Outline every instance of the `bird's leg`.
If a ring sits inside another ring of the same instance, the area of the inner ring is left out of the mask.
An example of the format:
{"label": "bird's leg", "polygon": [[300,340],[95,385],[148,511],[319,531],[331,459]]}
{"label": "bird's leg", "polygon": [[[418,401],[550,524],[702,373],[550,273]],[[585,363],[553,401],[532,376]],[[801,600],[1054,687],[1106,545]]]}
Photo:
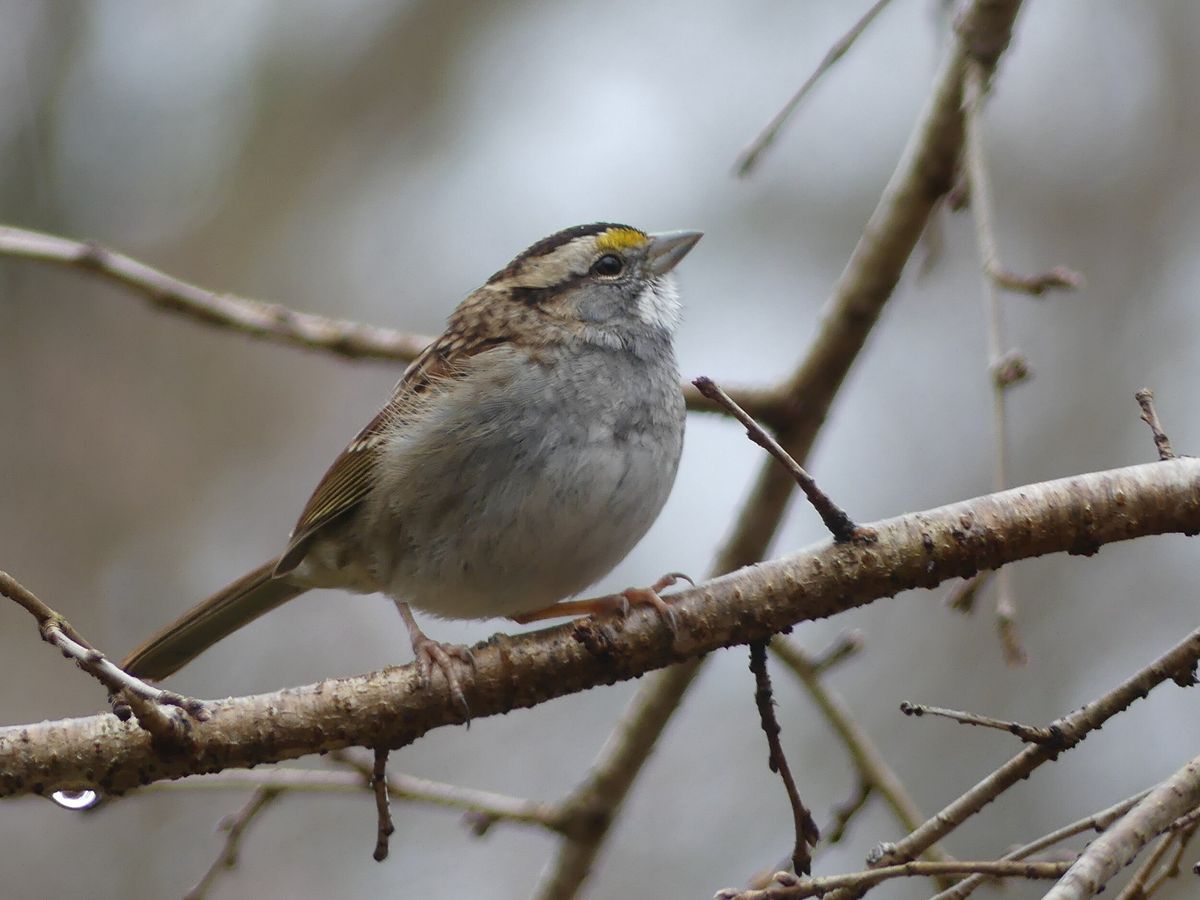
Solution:
{"label": "bird's leg", "polygon": [[665,575],[647,588],[629,588],[617,593],[589,599],[560,601],[542,609],[509,617],[520,624],[547,619],[574,616],[616,614],[622,616],[627,614],[631,606],[643,605],[654,607],[673,633],[677,630],[676,617],[668,602],[661,597],[659,592],[683,579],[694,586],[692,579],[683,573],[673,572]]}
{"label": "bird's leg", "polygon": [[469,664],[473,671],[475,666],[474,656],[466,646],[440,643],[426,636],[417,623],[409,605],[396,599],[395,604],[408,630],[420,678],[423,686],[427,687],[430,683],[432,667],[436,665],[440,669],[447,681],[451,695],[470,721],[470,710],[453,665],[455,660]]}

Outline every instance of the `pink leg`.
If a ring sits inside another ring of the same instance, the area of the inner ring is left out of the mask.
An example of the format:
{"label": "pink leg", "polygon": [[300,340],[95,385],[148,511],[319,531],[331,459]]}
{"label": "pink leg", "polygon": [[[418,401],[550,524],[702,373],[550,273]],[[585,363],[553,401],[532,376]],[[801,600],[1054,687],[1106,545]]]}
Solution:
{"label": "pink leg", "polygon": [[671,572],[659,579],[651,586],[644,588],[630,588],[618,593],[589,599],[561,601],[539,610],[509,617],[520,624],[554,618],[589,615],[604,615],[609,614],[626,615],[631,606],[644,605],[653,607],[673,632],[677,630],[674,612],[666,601],[660,596],[659,592],[682,580],[694,585],[693,580],[683,573]]}
{"label": "pink leg", "polygon": [[397,608],[408,630],[422,684],[428,686],[431,679],[432,666],[436,666],[440,669],[447,681],[451,694],[455,701],[465,713],[469,723],[470,711],[455,670],[454,659],[469,664],[474,670],[475,660],[469,649],[460,645],[441,643],[427,637],[418,625],[408,604],[400,601],[394,601]]}

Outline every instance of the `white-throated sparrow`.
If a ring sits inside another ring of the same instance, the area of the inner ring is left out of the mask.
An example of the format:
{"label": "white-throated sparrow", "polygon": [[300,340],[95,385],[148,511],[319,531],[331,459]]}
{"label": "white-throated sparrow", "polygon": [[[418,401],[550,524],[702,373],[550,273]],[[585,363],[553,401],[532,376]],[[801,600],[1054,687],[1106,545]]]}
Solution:
{"label": "white-throated sparrow", "polygon": [[[461,700],[451,657],[469,658],[463,648],[438,644],[421,633],[408,606],[447,618],[512,617],[522,621],[610,608],[612,598],[557,604],[594,583],[625,557],[657,517],[673,484],[681,451],[685,413],[672,341],[680,309],[671,271],[701,237],[698,231],[651,235],[627,226],[603,223],[571,227],[532,245],[465,299],[449,318],[446,330],[406,369],[389,401],[332,464],[305,507],[283,553],[193,608],[134,651],[122,665],[130,673],[156,680],[170,675],[217,641],[308,588],[332,587],[391,596],[404,618],[423,674],[436,662]],[[662,604],[653,589],[627,592],[633,600]]]}

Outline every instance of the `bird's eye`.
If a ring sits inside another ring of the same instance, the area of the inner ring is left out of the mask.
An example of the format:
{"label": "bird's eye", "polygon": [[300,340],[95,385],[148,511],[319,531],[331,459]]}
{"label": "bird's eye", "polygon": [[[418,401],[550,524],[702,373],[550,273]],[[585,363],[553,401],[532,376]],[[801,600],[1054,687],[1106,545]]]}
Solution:
{"label": "bird's eye", "polygon": [[610,277],[620,274],[624,267],[624,262],[620,257],[614,254],[606,254],[598,259],[593,265],[591,270],[593,274]]}

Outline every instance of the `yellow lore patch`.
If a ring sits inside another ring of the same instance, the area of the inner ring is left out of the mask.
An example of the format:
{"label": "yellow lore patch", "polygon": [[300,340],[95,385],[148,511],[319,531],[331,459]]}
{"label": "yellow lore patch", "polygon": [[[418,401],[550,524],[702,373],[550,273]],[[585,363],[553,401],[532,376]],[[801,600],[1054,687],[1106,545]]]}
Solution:
{"label": "yellow lore patch", "polygon": [[620,250],[639,247],[646,243],[648,237],[645,233],[633,228],[625,227],[609,229],[598,236],[596,246],[598,250]]}

